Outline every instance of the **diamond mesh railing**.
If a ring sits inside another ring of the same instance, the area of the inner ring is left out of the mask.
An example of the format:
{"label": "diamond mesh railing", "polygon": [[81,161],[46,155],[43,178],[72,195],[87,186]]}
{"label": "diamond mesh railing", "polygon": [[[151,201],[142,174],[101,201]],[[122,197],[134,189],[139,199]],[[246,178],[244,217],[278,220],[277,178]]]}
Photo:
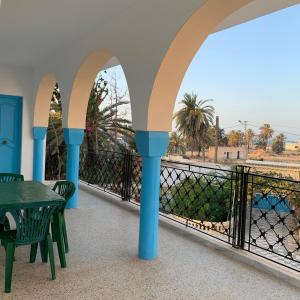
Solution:
{"label": "diamond mesh railing", "polygon": [[[250,173],[247,167],[239,167],[233,170],[187,164],[163,160],[161,165],[160,184],[160,214],[184,225],[228,243],[237,248],[243,249],[291,268],[300,271],[300,182]],[[100,151],[96,154],[82,151],[80,159],[80,180],[138,205],[140,201],[142,174],[142,161],[140,156],[127,153],[120,153],[108,151]]]}
{"label": "diamond mesh railing", "polygon": [[129,165],[130,158],[129,160],[127,154],[109,151],[100,151],[96,153],[81,151],[80,158],[79,175],[79,179],[89,184],[102,189],[102,190],[112,194],[121,196],[125,201],[127,198],[126,189],[128,185],[130,185],[127,174],[130,174]]}
{"label": "diamond mesh railing", "polygon": [[260,175],[251,173],[248,175],[247,216],[246,237],[246,249],[249,251],[297,270],[300,271],[300,182],[291,180]]}
{"label": "diamond mesh railing", "polygon": [[233,223],[232,212],[232,207],[234,202],[235,190],[235,173],[229,170],[203,167],[176,163],[176,164],[163,160],[161,170],[161,182],[160,205],[160,210],[169,217],[186,225],[214,237],[230,243],[232,242],[232,227]]}

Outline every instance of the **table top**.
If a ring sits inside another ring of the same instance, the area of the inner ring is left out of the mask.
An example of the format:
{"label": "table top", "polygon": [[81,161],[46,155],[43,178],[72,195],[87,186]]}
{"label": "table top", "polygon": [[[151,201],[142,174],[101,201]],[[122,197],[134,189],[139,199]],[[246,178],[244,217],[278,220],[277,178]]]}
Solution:
{"label": "table top", "polygon": [[64,198],[55,192],[49,187],[41,183],[33,181],[21,181],[23,182],[18,182],[0,183],[0,209],[6,209],[20,207],[20,208],[31,207],[43,206],[50,205],[61,205],[65,202]]}

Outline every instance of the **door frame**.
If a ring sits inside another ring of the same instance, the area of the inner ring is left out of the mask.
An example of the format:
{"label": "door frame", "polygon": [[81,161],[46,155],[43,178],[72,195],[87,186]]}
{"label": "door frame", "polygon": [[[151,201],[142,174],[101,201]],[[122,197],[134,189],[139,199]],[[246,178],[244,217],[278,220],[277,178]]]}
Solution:
{"label": "door frame", "polygon": [[16,158],[18,160],[17,163],[18,167],[16,172],[21,173],[21,167],[22,147],[22,143],[23,123],[23,97],[21,96],[9,95],[0,93],[0,99],[1,97],[10,98],[16,100],[17,100],[18,108],[18,117],[17,115],[18,121],[17,119],[18,123],[17,124],[20,129],[20,131],[18,131],[17,144],[17,149],[19,149],[19,152]]}

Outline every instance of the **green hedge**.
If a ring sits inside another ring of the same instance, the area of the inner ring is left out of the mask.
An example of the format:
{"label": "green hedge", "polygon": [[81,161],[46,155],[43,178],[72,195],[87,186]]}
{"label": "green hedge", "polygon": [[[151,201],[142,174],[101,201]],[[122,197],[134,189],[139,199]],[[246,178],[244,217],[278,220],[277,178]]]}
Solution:
{"label": "green hedge", "polygon": [[[230,210],[230,196],[231,198],[230,180],[226,178],[217,178],[213,175],[205,175],[205,177],[191,179],[187,179],[178,184],[171,189],[172,197],[168,204],[169,212],[190,219],[215,222],[221,222],[229,220]],[[162,203],[163,208],[166,205]]]}

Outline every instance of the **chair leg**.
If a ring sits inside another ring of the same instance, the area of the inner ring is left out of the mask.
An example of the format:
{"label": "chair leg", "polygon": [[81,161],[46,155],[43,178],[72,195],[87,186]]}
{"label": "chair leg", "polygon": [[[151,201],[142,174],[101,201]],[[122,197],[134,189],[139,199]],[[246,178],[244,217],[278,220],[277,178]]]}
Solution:
{"label": "chair leg", "polygon": [[64,240],[65,248],[65,253],[68,253],[69,251],[68,239],[66,225],[65,218],[63,214],[62,217],[62,231]]}
{"label": "chair leg", "polygon": [[66,260],[64,248],[64,244],[62,232],[62,219],[60,214],[58,213],[54,213],[53,218],[54,227],[55,231],[55,236],[56,236],[58,252],[60,260],[60,263],[62,268],[66,268],[67,264],[66,265]]}
{"label": "chair leg", "polygon": [[39,243],[33,243],[35,244],[31,244],[30,257],[30,263],[34,263],[36,259],[38,244]]}
{"label": "chair leg", "polygon": [[39,243],[40,247],[40,251],[42,260],[43,263],[47,263],[48,261],[48,244],[46,240],[44,240]]}
{"label": "chair leg", "polygon": [[13,269],[13,265],[15,249],[15,243],[13,242],[8,242],[6,248],[6,252],[5,271],[5,291],[6,293],[10,293],[11,291],[12,273]]}
{"label": "chair leg", "polygon": [[51,270],[51,277],[53,281],[56,277],[55,270],[55,262],[54,257],[53,244],[52,239],[49,233],[47,237],[47,238],[49,257],[50,264]]}
{"label": "chair leg", "polygon": [[56,242],[55,231],[53,220],[53,218],[51,222],[51,227],[52,241],[55,242]]}

